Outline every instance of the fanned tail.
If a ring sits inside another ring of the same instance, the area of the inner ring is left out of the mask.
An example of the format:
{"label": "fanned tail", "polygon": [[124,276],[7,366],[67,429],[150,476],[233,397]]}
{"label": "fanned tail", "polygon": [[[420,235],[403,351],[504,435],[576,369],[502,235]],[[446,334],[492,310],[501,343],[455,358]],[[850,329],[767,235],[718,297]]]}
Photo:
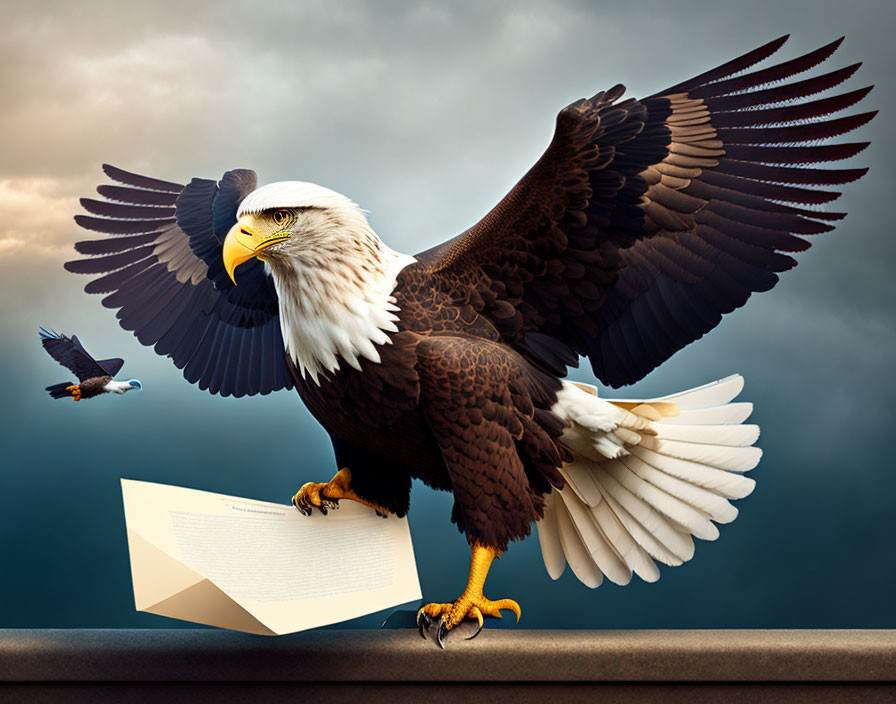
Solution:
{"label": "fanned tail", "polygon": [[581,582],[596,588],[605,576],[616,584],[628,584],[633,573],[650,583],[660,578],[656,562],[678,566],[694,555],[693,536],[712,541],[720,535],[716,523],[730,523],[739,512],[728,500],[743,498],[752,492],[756,482],[742,475],[760,462],[761,450],[752,446],[759,437],[759,426],[743,424],[752,411],[751,403],[732,403],[743,388],[743,378],[737,375],[690,390],[651,400],[606,400],[598,398],[593,387],[566,382],[553,410],[570,424],[561,439],[576,458],[561,469],[568,485],[546,497],[545,517],[538,523],[538,533],[546,568],[553,579],[559,578],[568,563]]}
{"label": "fanned tail", "polygon": [[56,384],[46,387],[46,390],[52,398],[57,399],[75,397],[76,395],[74,390],[79,388],[73,382],[69,381]]}

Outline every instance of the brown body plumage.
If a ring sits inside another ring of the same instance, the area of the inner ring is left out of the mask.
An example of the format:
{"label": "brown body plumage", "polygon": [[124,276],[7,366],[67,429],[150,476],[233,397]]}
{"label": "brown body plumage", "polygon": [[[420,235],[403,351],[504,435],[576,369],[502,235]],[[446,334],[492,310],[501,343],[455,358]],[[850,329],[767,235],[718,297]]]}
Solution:
{"label": "brown body plumage", "polygon": [[381,347],[382,362],[362,361],[361,371],[347,366],[315,383],[294,374],[294,383],[305,404],[333,437],[338,465],[352,467],[353,486],[359,495],[402,516],[409,507],[410,477],[419,478],[432,488],[453,491],[456,500],[452,516],[471,543],[478,542],[505,549],[509,541],[529,534],[532,523],[542,516],[544,493],[565,483],[557,468],[567,452],[555,442],[564,424],[549,412],[561,382],[506,344],[492,323],[470,305],[443,289],[423,261],[403,269],[394,290],[399,312],[398,332],[390,334],[391,344]]}
{"label": "brown body plumage", "polygon": [[80,399],[89,399],[104,393],[104,387],[112,380],[112,376],[93,377],[82,382],[78,385]]}

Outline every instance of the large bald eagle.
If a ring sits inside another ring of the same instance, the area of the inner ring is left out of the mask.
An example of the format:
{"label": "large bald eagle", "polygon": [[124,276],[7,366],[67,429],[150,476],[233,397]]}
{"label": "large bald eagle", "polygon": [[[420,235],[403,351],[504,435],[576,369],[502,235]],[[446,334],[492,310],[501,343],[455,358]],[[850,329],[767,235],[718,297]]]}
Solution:
{"label": "large bald eagle", "polygon": [[520,608],[512,599],[487,600],[482,589],[491,561],[537,522],[547,571],[556,579],[568,563],[584,584],[627,583],[633,572],[650,582],[658,578],[656,561],[676,566],[694,555],[693,536],[711,540],[738,513],[727,500],[747,495],[755,483],[741,474],[758,463],[757,427],[742,425],[752,406],[731,402],[743,386],[739,376],[665,399],[606,402],[593,389],[561,379],[584,355],[598,379],[610,388],[631,384],[714,327],[754,292],[769,290],[810,244],[805,237],[829,231],[844,214],[819,208],[841,194],[820,187],[857,180],[867,170],[805,167],[852,157],[867,145],[828,140],[866,124],[874,112],[828,119],[862,99],[871,88],[821,98],[813,97],[850,77],[858,65],[802,80],[788,80],[829,58],[841,41],[766,69],[744,72],[782,47],[785,37],[642,100],[624,98],[622,85],[573,103],[559,113],[553,139],[541,158],[494,209],[459,237],[412,257],[384,245],[354,202],[330,189],[298,181],[258,186],[252,170],[230,170],[218,181],[195,178],[185,186],[103,166],[115,184],[97,187],[104,200],[84,199],[78,225],[111,236],[74,245],[86,258],[65,264],[68,271],[103,275],[86,284],[140,341],[172,359],[188,380],[215,394],[241,396],[294,388],[331,436],[339,472],[328,482],[303,485],[292,501],[306,514],[350,498],[399,517],[408,511],[412,477],[455,495],[452,518],[472,546],[468,586],[456,601],[423,607],[421,622],[439,620],[439,638],[463,620]]}

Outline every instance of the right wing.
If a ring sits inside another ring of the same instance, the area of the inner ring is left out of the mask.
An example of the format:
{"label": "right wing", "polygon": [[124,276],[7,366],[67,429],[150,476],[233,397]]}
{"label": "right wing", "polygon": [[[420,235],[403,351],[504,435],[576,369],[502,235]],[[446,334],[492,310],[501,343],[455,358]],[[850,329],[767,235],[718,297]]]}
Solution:
{"label": "right wing", "polygon": [[240,287],[233,286],[224,269],[221,252],[226,231],[235,223],[238,205],[256,186],[256,173],[248,170],[227,171],[219,182],[195,178],[186,186],[141,176],[104,164],[104,172],[119,185],[100,185],[97,190],[104,200],[84,198],[80,204],[91,214],[74,217],[80,227],[112,236],[75,243],[75,250],[89,257],[65,263],[66,270],[76,273],[100,275],[85,286],[85,292],[108,294],[102,304],[116,310],[122,328],[133,331],[140,342],[171,358],[187,380],[222,396],[245,396],[291,388],[280,328],[278,302],[273,283],[260,261],[252,261],[239,268]]}

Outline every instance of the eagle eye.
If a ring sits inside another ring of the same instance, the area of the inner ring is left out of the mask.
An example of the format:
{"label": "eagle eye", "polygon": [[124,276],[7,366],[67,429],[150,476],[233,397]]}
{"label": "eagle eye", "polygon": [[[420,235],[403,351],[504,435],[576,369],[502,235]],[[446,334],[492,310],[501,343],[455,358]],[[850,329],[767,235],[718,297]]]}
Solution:
{"label": "eagle eye", "polygon": [[290,219],[290,214],[288,210],[281,209],[273,212],[272,217],[274,221],[277,226],[283,226]]}

